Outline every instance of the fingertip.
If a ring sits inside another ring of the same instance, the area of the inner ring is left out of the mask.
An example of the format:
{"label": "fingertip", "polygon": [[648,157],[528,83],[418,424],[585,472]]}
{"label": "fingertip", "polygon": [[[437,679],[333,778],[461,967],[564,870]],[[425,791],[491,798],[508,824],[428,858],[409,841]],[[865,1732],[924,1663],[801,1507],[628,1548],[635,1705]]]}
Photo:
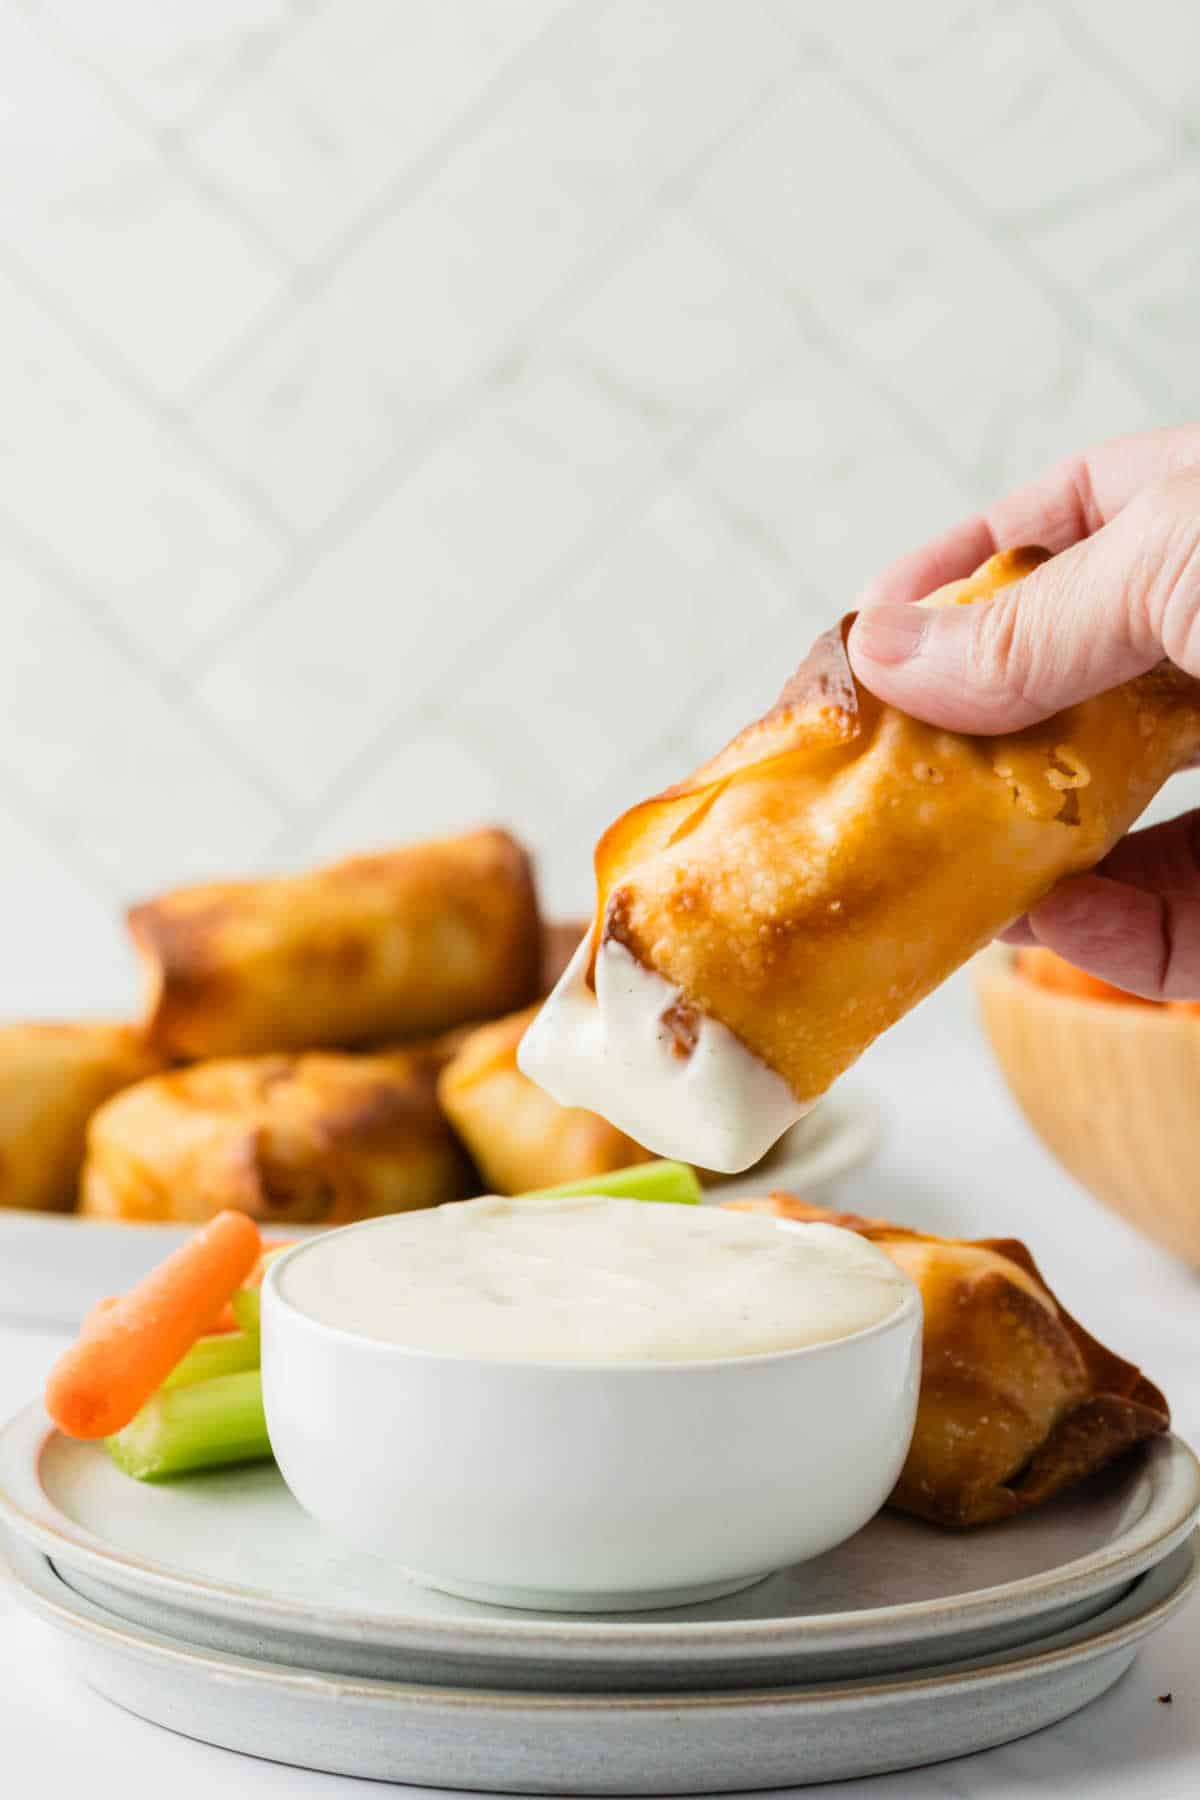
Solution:
{"label": "fingertip", "polygon": [[914,605],[883,603],[860,613],[851,626],[848,645],[852,659],[867,669],[873,665],[891,668],[910,660],[919,654],[933,615]]}
{"label": "fingertip", "polygon": [[1011,709],[997,706],[989,696],[974,692],[964,674],[972,622],[964,617],[969,608],[942,611],[913,606],[886,604],[859,614],[853,624],[846,644],[852,668],[862,685],[881,700],[903,712],[940,728],[977,734],[1012,728]]}

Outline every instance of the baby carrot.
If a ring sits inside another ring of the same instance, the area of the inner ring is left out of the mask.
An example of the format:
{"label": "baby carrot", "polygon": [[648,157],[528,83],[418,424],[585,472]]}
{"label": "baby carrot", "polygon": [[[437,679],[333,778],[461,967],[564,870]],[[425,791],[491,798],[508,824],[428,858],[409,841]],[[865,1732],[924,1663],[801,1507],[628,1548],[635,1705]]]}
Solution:
{"label": "baby carrot", "polygon": [[78,1339],[55,1363],[48,1378],[45,1397],[47,1411],[63,1431],[74,1437],[94,1440],[117,1432],[130,1422],[245,1279],[262,1251],[257,1226],[245,1214],[223,1211],[126,1294],[90,1314]]}
{"label": "baby carrot", "polygon": [[[204,1335],[235,1333],[241,1329],[231,1303],[225,1300],[214,1318],[208,1324]],[[86,1333],[117,1303],[118,1295],[99,1299],[84,1316],[80,1329],[81,1333]]]}

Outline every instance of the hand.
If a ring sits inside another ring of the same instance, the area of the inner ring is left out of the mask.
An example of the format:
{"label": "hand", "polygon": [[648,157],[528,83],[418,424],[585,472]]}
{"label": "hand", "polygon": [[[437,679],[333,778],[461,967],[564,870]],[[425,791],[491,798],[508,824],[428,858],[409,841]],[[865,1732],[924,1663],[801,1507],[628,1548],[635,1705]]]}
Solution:
{"label": "hand", "polygon": [[[995,506],[899,561],[867,592],[848,641],[854,671],[867,689],[914,716],[954,730],[983,734],[1015,731],[1145,671],[1165,657],[1200,678],[1200,425],[1118,439],[1068,460]],[[1152,999],[1200,998],[1200,811],[1126,837],[1093,873],[1068,879],[1005,936],[1008,942],[1044,944],[1075,964],[1119,986]],[[1055,559],[981,605],[927,611],[904,604],[972,571],[995,550],[1037,543],[1056,553]]]}

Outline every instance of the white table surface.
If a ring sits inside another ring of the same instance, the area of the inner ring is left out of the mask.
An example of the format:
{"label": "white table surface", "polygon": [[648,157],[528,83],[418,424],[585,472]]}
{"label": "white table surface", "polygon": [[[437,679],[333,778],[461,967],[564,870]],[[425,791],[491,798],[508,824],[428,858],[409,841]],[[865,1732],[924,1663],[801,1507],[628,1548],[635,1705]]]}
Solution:
{"label": "white table surface", "polygon": [[[1025,1237],[1063,1299],[1099,1337],[1138,1362],[1169,1391],[1179,1432],[1200,1444],[1200,1278],[1137,1238],[1081,1194],[1042,1152],[1010,1104],[974,1028],[968,986],[960,978],[875,1048],[853,1079],[883,1097],[891,1119],[886,1145],[871,1172],[855,1182],[845,1202],[934,1230]],[[11,1587],[0,1585],[0,1792],[40,1800],[83,1795],[221,1800],[345,1800],[379,1791],[364,1783],[257,1762],[182,1738],[123,1714],[83,1688],[69,1672],[48,1629],[22,1612]],[[1139,1656],[1133,1669],[1112,1692],[1072,1719],[1016,1744],[928,1769],[802,1792],[816,1800],[927,1800],[931,1796],[964,1796],[971,1800],[1024,1800],[1039,1795],[1111,1800],[1193,1800],[1200,1791],[1200,1603],[1194,1600]],[[0,1324],[0,1413],[7,1415],[34,1394],[60,1339]]]}

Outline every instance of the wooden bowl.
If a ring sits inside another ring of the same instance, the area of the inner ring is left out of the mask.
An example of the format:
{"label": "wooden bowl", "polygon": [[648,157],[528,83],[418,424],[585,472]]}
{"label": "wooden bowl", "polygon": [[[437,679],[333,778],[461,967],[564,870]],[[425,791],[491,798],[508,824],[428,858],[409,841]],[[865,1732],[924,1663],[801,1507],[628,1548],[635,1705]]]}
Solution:
{"label": "wooden bowl", "polygon": [[1096,1197],[1152,1239],[1200,1268],[1200,1017],[1150,1005],[1121,1004],[1046,990],[1017,973],[1011,953],[996,947],[978,960],[976,983],[986,1030],[1010,1087],[1035,1131],[1070,1173]]}

